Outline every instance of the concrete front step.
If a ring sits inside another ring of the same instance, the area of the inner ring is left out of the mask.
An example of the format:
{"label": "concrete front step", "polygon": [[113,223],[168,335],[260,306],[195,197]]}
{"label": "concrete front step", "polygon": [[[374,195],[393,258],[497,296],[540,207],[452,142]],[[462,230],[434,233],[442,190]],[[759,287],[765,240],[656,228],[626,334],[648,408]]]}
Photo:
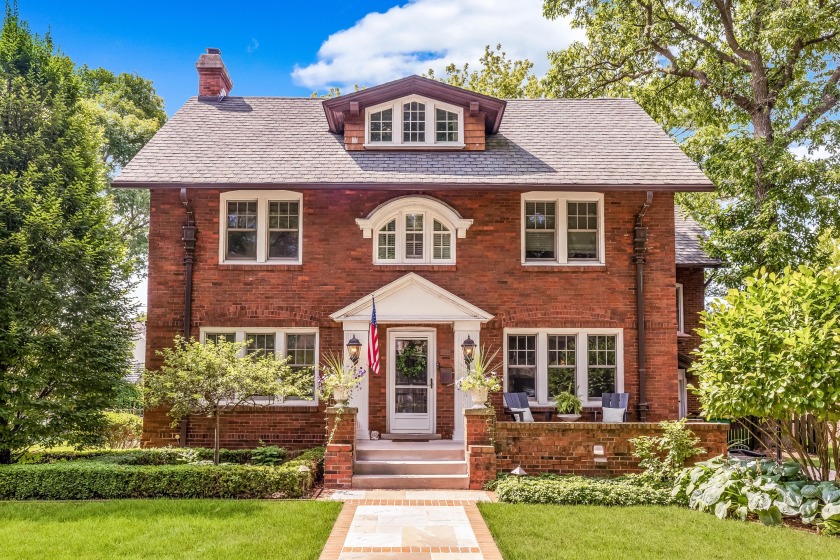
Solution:
{"label": "concrete front step", "polygon": [[425,442],[404,442],[359,440],[356,446],[356,461],[465,461],[464,442],[455,442],[448,440]]}
{"label": "concrete front step", "polygon": [[441,434],[413,434],[407,433],[403,434],[395,433],[385,433],[381,435],[381,439],[384,440],[416,441],[424,442],[429,441],[437,441],[442,439]]}
{"label": "concrete front step", "polygon": [[424,489],[469,489],[469,477],[465,474],[435,475],[358,475],[354,474],[352,480],[352,489],[401,489],[405,490]]}
{"label": "concrete front step", "polygon": [[389,474],[394,475],[449,475],[466,474],[467,470],[466,462],[462,460],[409,461],[404,460],[355,460],[354,473],[365,475]]}

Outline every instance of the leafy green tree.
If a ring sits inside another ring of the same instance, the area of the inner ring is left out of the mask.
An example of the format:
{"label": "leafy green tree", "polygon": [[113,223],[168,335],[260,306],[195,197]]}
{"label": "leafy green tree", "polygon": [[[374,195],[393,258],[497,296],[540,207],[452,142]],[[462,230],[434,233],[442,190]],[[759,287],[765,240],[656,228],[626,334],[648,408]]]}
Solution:
{"label": "leafy green tree", "polygon": [[[709,252],[728,263],[716,280],[732,288],[761,266],[780,272],[788,264],[810,263],[820,267],[829,260],[822,238],[840,225],[840,125],[838,121],[840,37],[840,2],[829,0],[545,0],[544,13],[548,18],[570,17],[573,25],[585,29],[587,40],[550,54],[551,69],[543,82],[548,97],[587,97],[607,95],[631,95],[676,138],[718,186],[716,194],[683,196],[679,201],[711,232]],[[827,158],[797,157],[790,150],[826,150]]]}
{"label": "leafy green tree", "polygon": [[[698,394],[707,416],[721,418],[741,418],[753,416],[765,421],[760,426],[765,438],[778,445],[804,466],[806,473],[828,480],[829,459],[840,465],[840,319],[840,269],[830,268],[817,272],[803,266],[798,269],[785,269],[783,274],[761,271],[756,277],[747,279],[743,291],[731,290],[722,301],[712,303],[710,311],[702,313],[703,327],[699,332],[702,340],[693,369],[699,380]],[[816,459],[808,453],[802,441],[796,436],[794,418],[809,416],[816,424]]]}
{"label": "leafy green tree", "polygon": [[105,188],[105,169],[100,156],[101,137],[83,103],[79,80],[71,60],[55,50],[49,38],[34,36],[12,7],[8,6],[0,35],[0,295],[0,463],[8,463],[34,443],[50,444],[64,441],[78,445],[100,443],[105,423],[102,411],[111,404],[129,364],[133,333],[131,318],[136,314],[128,299],[132,266],[117,228],[110,200],[101,195]]}
{"label": "leafy green tree", "polygon": [[144,389],[147,407],[167,407],[174,426],[191,414],[201,414],[214,418],[214,462],[218,465],[221,417],[243,405],[258,406],[254,396],[275,396],[282,399],[288,396],[311,396],[313,372],[294,370],[288,364],[288,359],[278,359],[274,356],[243,355],[245,343],[228,342],[223,339],[202,343],[177,337],[173,348],[166,348],[157,353],[164,358],[164,364],[159,371],[147,373],[144,377]]}
{"label": "leafy green tree", "polygon": [[[167,121],[162,98],[158,96],[151,82],[135,74],[122,73],[117,75],[103,68],[91,69],[83,65],[78,71],[81,84],[81,93],[84,98],[83,103],[102,132],[101,156],[107,168],[109,179],[113,179],[120,169],[127,164],[163,125]],[[150,198],[148,189],[116,189],[109,192],[116,210],[117,224],[135,262],[138,272],[144,275],[148,252],[148,235]]]}
{"label": "leafy green tree", "polygon": [[[471,70],[468,63],[460,68],[454,64],[449,64],[445,69],[445,75],[439,79],[444,82],[454,86],[463,88],[494,97],[506,99],[519,98],[540,98],[543,94],[543,88],[538,78],[532,73],[533,63],[528,60],[510,60],[499,43],[493,51],[488,44],[483,55],[480,60],[480,67],[476,70]],[[434,72],[431,68],[424,76],[432,79],[436,79]]]}

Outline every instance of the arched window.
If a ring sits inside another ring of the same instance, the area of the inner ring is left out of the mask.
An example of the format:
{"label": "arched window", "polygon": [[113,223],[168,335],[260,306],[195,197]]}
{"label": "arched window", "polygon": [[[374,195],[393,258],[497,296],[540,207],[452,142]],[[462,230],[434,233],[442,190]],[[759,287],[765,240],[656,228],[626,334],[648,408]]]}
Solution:
{"label": "arched window", "polygon": [[454,264],[456,257],[456,237],[465,238],[467,229],[472,225],[472,220],[462,218],[459,213],[445,203],[428,196],[405,196],[390,201],[379,206],[370,213],[367,218],[356,220],[365,238],[373,238],[373,264]]}

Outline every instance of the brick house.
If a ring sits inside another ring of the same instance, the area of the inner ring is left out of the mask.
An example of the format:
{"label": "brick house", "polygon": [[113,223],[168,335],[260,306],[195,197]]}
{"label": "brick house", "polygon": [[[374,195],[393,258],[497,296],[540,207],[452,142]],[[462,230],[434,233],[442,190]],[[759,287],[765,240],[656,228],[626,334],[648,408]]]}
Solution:
{"label": "brick house", "polygon": [[[350,403],[357,409],[356,438],[367,439],[370,433],[439,435],[442,440],[464,441],[467,397],[452,384],[465,371],[461,345],[467,338],[500,350],[505,390],[527,392],[534,408],[550,409],[553,392],[573,385],[590,410],[599,408],[601,392],[629,392],[631,421],[657,421],[691,413],[696,404],[686,399],[684,369],[703,299],[704,268],[717,265],[699,249],[699,227],[674,206],[674,192],[714,190],[708,178],[634,101],[627,99],[501,100],[415,76],[330,99],[229,96],[233,83],[217,49],[209,49],[198,60],[199,90],[121,172],[113,187],[151,189],[151,213],[146,367],[159,367],[157,352],[180,333],[203,340],[224,335],[248,342],[248,351],[291,356],[294,366],[313,367],[325,351],[341,352],[354,335],[366,345],[372,298],[376,298],[382,374],[368,377]],[[325,406],[316,399],[313,375],[313,395],[245,409],[228,416],[221,435],[224,447],[254,446],[259,440],[293,448],[324,444]],[[213,431],[207,418],[195,417],[173,430],[163,410],[151,410],[144,417],[143,445],[210,445]],[[499,421],[504,420],[501,394],[492,396]]]}

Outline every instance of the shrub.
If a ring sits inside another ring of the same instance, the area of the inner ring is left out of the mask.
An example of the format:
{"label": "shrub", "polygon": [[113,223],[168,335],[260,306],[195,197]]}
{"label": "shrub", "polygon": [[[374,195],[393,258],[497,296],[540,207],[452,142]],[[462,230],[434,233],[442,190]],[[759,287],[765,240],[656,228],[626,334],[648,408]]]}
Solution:
{"label": "shrub", "polygon": [[[42,465],[22,464],[0,467],[0,499],[24,500],[29,499],[63,500],[80,499],[155,498],[294,498],[305,496],[310,490],[319,471],[319,464],[323,458],[323,449],[314,449],[303,453],[295,459],[279,466],[215,465],[181,465],[141,466],[89,461],[64,462]],[[301,472],[300,467],[306,465],[310,470]]]}
{"label": "shrub", "polygon": [[271,466],[280,464],[283,462],[286,455],[286,450],[277,446],[267,446],[261,441],[259,446],[251,452],[251,463],[255,465],[266,466]]}
{"label": "shrub", "polygon": [[105,438],[109,446],[114,449],[125,449],[138,447],[142,431],[142,418],[134,414],[121,412],[105,412],[104,415],[107,423],[105,429]]}
{"label": "shrub", "polygon": [[[20,459],[18,463],[31,464],[40,464],[64,461],[74,461],[81,460],[103,462],[127,465],[150,466],[185,464],[198,461],[213,460],[213,450],[208,448],[177,448],[167,447],[163,448],[131,449],[125,450],[120,449],[102,450],[29,452]],[[232,450],[220,449],[220,463],[247,464],[251,462],[252,449]]]}
{"label": "shrub", "polygon": [[688,459],[707,451],[697,446],[701,441],[686,425],[686,418],[676,421],[664,421],[659,424],[663,431],[660,437],[641,436],[630,440],[634,447],[634,456],[641,459],[639,466],[645,469],[643,477],[655,482],[673,481],[678,475]]}
{"label": "shrub", "polygon": [[683,470],[677,479],[672,492],[673,496],[688,500],[689,507],[701,511],[713,512],[719,518],[735,517],[745,521],[750,513],[757,515],[760,521],[767,525],[777,525],[782,523],[784,517],[798,518],[805,524],[818,523],[827,534],[840,534],[840,486],[835,482],[811,482],[802,473],[799,464],[792,462],[779,464],[772,460],[746,461],[718,457]]}
{"label": "shrub", "polygon": [[610,479],[596,479],[576,476],[543,475],[536,477],[506,477],[498,480],[495,485],[498,498],[501,502],[548,504],[620,506],[651,505],[684,505],[685,501],[677,496],[672,496],[669,488],[658,487],[647,483],[639,477],[625,477]]}

